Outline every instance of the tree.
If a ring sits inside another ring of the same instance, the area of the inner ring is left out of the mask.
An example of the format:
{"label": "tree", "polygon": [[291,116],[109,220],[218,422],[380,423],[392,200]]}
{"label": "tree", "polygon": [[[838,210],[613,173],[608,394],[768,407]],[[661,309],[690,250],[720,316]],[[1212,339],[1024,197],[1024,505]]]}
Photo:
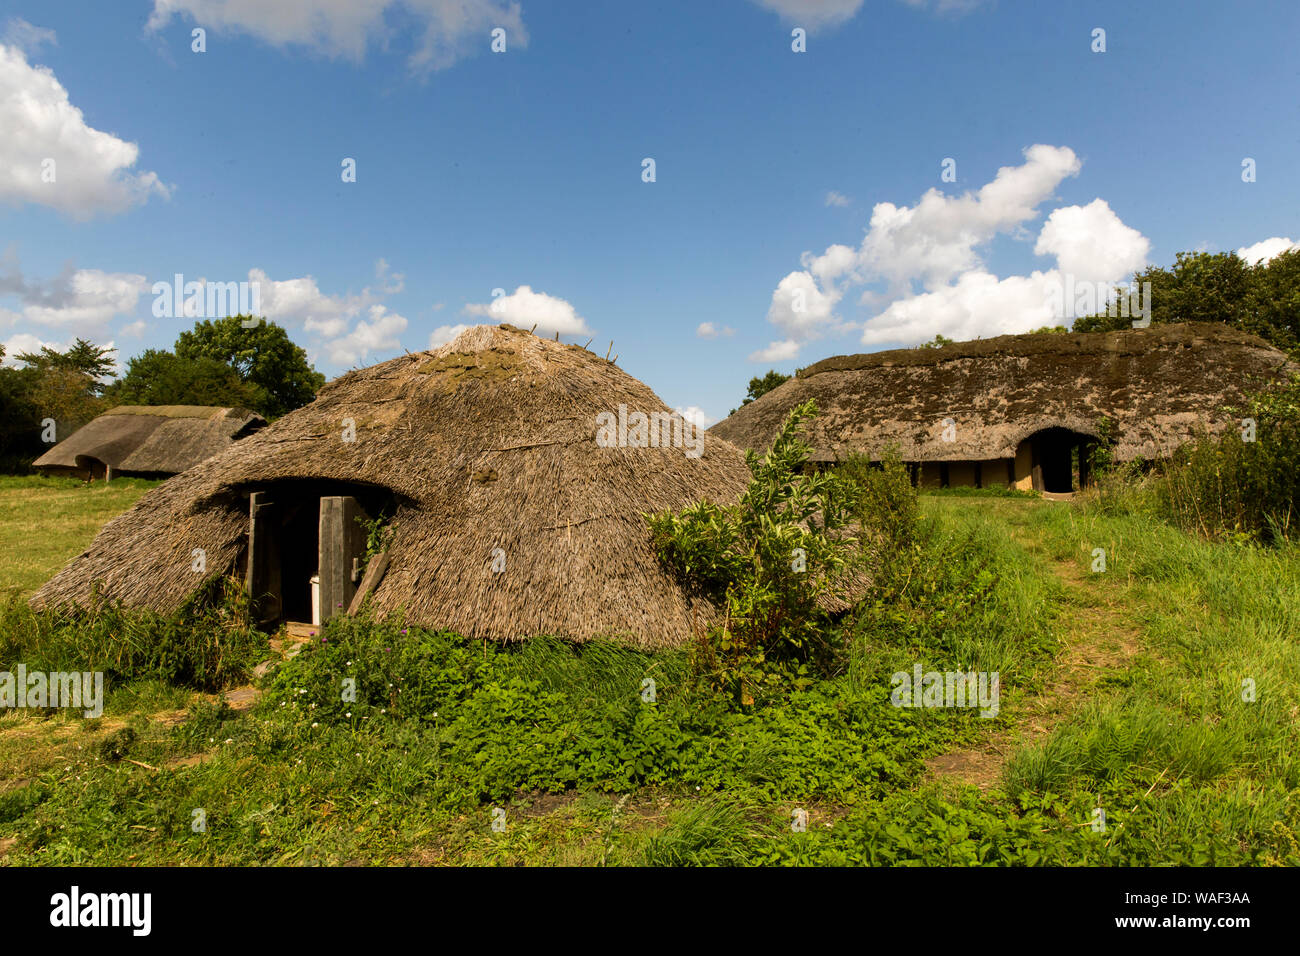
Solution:
{"label": "tree", "polygon": [[116,362],[109,356],[117,349],[99,347],[81,338],[77,338],[74,345],[64,354],[44,345],[38,353],[19,353],[15,358],[40,372],[58,369],[74,372],[87,378],[86,388],[92,395],[102,394],[105,384],[103,379],[113,377]]}
{"label": "tree", "polygon": [[791,376],[770,369],[764,376],[751,378],[748,387],[747,397],[743,400],[742,405],[746,405],[789,380]]}
{"label": "tree", "polygon": [[[31,396],[40,373],[34,368],[14,368],[0,365],[0,471],[11,473],[27,473],[32,461],[47,449],[40,439],[41,426],[38,410]],[[6,351],[0,345],[0,360]]]}
{"label": "tree", "polygon": [[[1151,266],[1133,276],[1134,290],[1141,290],[1145,282],[1150,284],[1151,325],[1181,322],[1221,322],[1250,332],[1250,297],[1266,266],[1253,267],[1234,253],[1178,252],[1172,269]],[[1076,320],[1073,325],[1074,332],[1112,331],[1132,328],[1132,316],[1110,315],[1100,312]],[[1126,295],[1129,289],[1117,290]]]}
{"label": "tree", "polygon": [[115,402],[132,405],[213,405],[259,409],[265,404],[264,395],[257,387],[242,380],[236,370],[224,363],[212,358],[183,359],[168,351],[151,349],[129,360],[125,375],[106,390],[106,397]]}
{"label": "tree", "polygon": [[936,334],[935,338],[929,342],[923,343],[917,347],[926,349],[939,348],[954,344],[954,340],[946,337],[941,334]]}
{"label": "tree", "polygon": [[1284,350],[1295,351],[1300,345],[1300,249],[1294,249],[1280,254],[1265,264],[1255,266],[1252,270],[1254,281],[1247,299],[1242,320],[1244,330],[1256,334]]}
{"label": "tree", "polygon": [[[221,319],[200,321],[191,331],[181,333],[176,342],[174,351],[177,358],[192,361],[203,359],[215,360],[232,368],[242,382],[256,390],[259,404],[253,407],[269,418],[277,417],[312,401],[326,379],[308,363],[305,351],[290,340],[285,329],[264,319],[238,315]],[[245,328],[245,321],[257,323]]]}
{"label": "tree", "polygon": [[111,376],[114,366],[111,356],[115,349],[99,347],[79,337],[66,353],[44,346],[37,353],[20,353],[17,357],[33,374],[27,394],[40,419],[53,418],[56,423],[56,432],[60,440],[104,411],[108,405],[101,397],[106,387],[105,377]]}

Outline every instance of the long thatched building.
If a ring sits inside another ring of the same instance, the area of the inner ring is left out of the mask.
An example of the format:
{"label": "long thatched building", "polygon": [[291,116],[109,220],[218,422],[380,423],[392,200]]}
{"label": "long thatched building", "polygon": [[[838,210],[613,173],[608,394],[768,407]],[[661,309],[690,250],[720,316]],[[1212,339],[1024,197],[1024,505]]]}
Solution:
{"label": "long thatched building", "polygon": [[892,447],[922,486],[1004,486],[1066,493],[1088,482],[1089,451],[1098,441],[1109,441],[1116,461],[1163,458],[1202,430],[1217,434],[1241,424],[1225,409],[1243,406],[1247,392],[1296,367],[1278,350],[1256,337],[1219,324],[1189,323],[1104,333],[1010,335],[934,348],[917,348],[829,358],[814,364],[713,427],[709,433],[744,448],[767,449],[791,407],[814,398],[820,411],[804,432],[816,462],[830,463],[858,453],[880,461]]}
{"label": "long thatched building", "polygon": [[34,467],[47,474],[72,475],[87,478],[110,479],[114,476],[168,477],[185,471],[266,424],[261,416],[247,409],[204,406],[171,405],[167,406],[118,406],[97,417],[54,446],[34,462]]}
{"label": "long thatched building", "polygon": [[[645,648],[681,643],[713,617],[713,608],[692,596],[658,563],[642,513],[708,500],[734,502],[750,478],[741,453],[723,440],[694,436],[649,388],[597,354],[507,326],[476,326],[442,347],[349,373],[323,387],[316,400],[143,496],[135,507],[105,526],[92,545],[35,594],[33,605],[87,604],[94,594],[166,613],[178,607],[207,574],[238,574],[248,582],[264,622],[308,622],[358,607],[367,595],[379,613],[404,611],[411,622],[504,642],[542,633],[580,640],[608,635]],[[387,522],[387,547],[376,555],[359,520]]]}

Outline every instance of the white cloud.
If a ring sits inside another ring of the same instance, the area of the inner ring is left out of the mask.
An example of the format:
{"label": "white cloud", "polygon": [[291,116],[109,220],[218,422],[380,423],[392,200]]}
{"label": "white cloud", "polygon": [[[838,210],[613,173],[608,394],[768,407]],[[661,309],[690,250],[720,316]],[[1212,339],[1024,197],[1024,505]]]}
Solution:
{"label": "white cloud", "polygon": [[777,362],[789,360],[797,357],[800,347],[800,343],[793,340],[772,341],[766,348],[751,353],[748,357],[749,361],[762,362]]}
{"label": "white cloud", "polygon": [[1058,208],[1049,215],[1034,248],[1035,253],[1055,255],[1061,272],[1073,275],[1076,281],[1105,282],[1128,276],[1144,265],[1151,244],[1140,232],[1124,224],[1104,200],[1098,198],[1086,206],[1073,206]]}
{"label": "white cloud", "polygon": [[427,348],[433,349],[450,342],[471,326],[465,324],[441,325],[431,333]]}
{"label": "white cloud", "polygon": [[874,206],[869,230],[858,252],[857,270],[883,279],[896,286],[917,281],[934,289],[978,264],[976,247],[1037,217],[1037,207],[1049,198],[1064,179],[1078,174],[1082,164],[1071,149],[1038,144],[1024,150],[1025,162],[1020,166],[1000,168],[992,181],[975,192],[949,197],[937,189],[928,190],[915,207],[899,207],[887,202]]}
{"label": "white cloud", "polygon": [[6,22],[3,38],[4,43],[17,48],[30,55],[36,53],[44,45],[57,45],[57,38],[54,30],[35,26],[22,18],[14,17]]}
{"label": "white cloud", "polygon": [[[984,247],[999,235],[1025,236],[1026,225],[1040,216],[1039,207],[1051,198],[1062,181],[1079,173],[1082,163],[1070,148],[1039,144],[1026,148],[1022,165],[999,168],[992,180],[976,191],[950,196],[931,188],[911,207],[882,202],[874,206],[866,234],[858,247],[832,244],[820,256],[807,251],[800,257],[803,268],[787,275],[774,290],[767,318],[784,336],[749,357],[756,362],[782,361],[796,357],[802,345],[825,334],[860,327],[864,344],[917,343],[939,334],[965,339],[1061,324],[1064,319],[1048,297],[1054,285],[1069,281],[1111,284],[1124,281],[1145,264],[1150,243],[1141,233],[1123,223],[1104,200],[1052,210],[1039,233],[1034,252],[1056,257],[1056,268],[1000,279],[987,271],[980,256]],[[850,286],[865,286],[857,301],[877,313],[863,322],[846,321],[836,312]]]}
{"label": "white cloud", "polygon": [[687,406],[685,407],[677,407],[673,410],[685,420],[692,423],[699,430],[704,430],[711,426],[716,420],[707,415],[699,406]]}
{"label": "white cloud", "polygon": [[571,304],[564,299],[533,291],[529,285],[521,285],[511,294],[496,297],[491,303],[466,305],[463,310],[465,314],[483,316],[496,323],[508,323],[527,330],[536,324],[538,333],[559,333],[565,335],[589,334],[590,330]]}
{"label": "white cloud", "polygon": [[116,316],[133,314],[141,295],[150,288],[144,275],[106,272],[96,269],[78,269],[68,266],[57,276],[44,280],[27,278],[23,274],[12,246],[0,258],[0,295],[13,295],[19,300],[19,310],[0,309],[0,320],[11,327],[19,322],[70,331],[74,336],[101,336]]}
{"label": "white cloud", "polygon": [[392,272],[388,262],[382,257],[375,262],[375,275],[380,287],[380,291],[386,295],[397,294],[404,290],[405,274]]}
{"label": "white cloud", "polygon": [[[816,338],[837,322],[834,311],[844,293],[833,288],[823,291],[810,271],[791,272],[781,281],[773,294],[767,318],[787,335],[787,342],[773,343],[763,355],[769,355],[774,348],[781,352],[781,358],[792,358],[797,352],[799,342]],[[792,345],[795,351],[786,354]]]}
{"label": "white cloud", "polygon": [[851,201],[848,197],[837,191],[832,190],[827,193],[825,199],[825,205],[829,207],[831,206],[838,207],[846,207],[850,205]]}
{"label": "white cloud", "polygon": [[[274,0],[156,0],[146,29],[157,32],[175,17],[186,17],[211,31],[244,33],[277,47],[300,46],[322,55],[361,62],[371,44],[383,47],[396,35],[415,32],[416,47],[407,59],[411,73],[422,74],[446,68],[477,50],[488,51],[491,31],[498,27],[506,30],[507,49],[527,47],[528,36],[522,20],[520,3],[503,0]],[[409,24],[412,20],[419,24],[413,32]],[[395,15],[396,23],[389,23],[390,14]]]}
{"label": "white cloud", "polygon": [[[852,19],[863,6],[865,0],[752,0],[758,5],[777,13],[794,26],[802,26],[812,32],[825,27],[835,27]],[[972,10],[983,4],[986,0],[902,0],[909,6],[939,14],[962,13]]]}
{"label": "white cloud", "polygon": [[136,338],[141,337],[148,328],[148,324],[142,320],[141,319],[124,326],[119,330],[119,334],[129,337]]}
{"label": "white cloud", "polygon": [[249,269],[249,283],[259,283],[261,313],[284,327],[300,326],[317,338],[317,345],[334,365],[348,366],[363,363],[373,354],[395,351],[401,347],[399,336],[408,327],[408,319],[390,311],[379,301],[383,296],[403,291],[405,275],[392,271],[387,261],[381,258],[376,261],[374,273],[379,287],[366,286],[358,293],[333,295],[322,292],[315,278],[310,275],[286,280],[273,280],[260,268]]}
{"label": "white cloud", "polygon": [[716,327],[713,322],[703,322],[698,325],[696,331],[696,336],[700,338],[709,339],[714,339],[720,336],[729,337],[735,335],[735,329],[728,326],[724,326],[720,328]]}
{"label": "white cloud", "polygon": [[983,270],[973,270],[964,274],[952,285],[896,301],[866,324],[861,337],[863,345],[914,344],[932,339],[940,333],[959,342],[993,335],[1027,332],[1042,326],[1062,324],[1049,305],[1049,296],[1053,283],[1060,280],[1059,273],[1034,271],[1030,276],[1013,276],[1001,279]]}
{"label": "white cloud", "polygon": [[358,321],[353,330],[346,335],[328,342],[326,346],[330,360],[337,365],[345,366],[362,364],[372,353],[383,353],[402,348],[398,336],[407,329],[408,322],[406,318],[396,313],[389,313],[383,304],[370,305],[368,311],[369,319]]}
{"label": "white cloud", "polygon": [[362,309],[371,303],[368,295],[354,296],[333,296],[322,293],[314,277],[308,276],[285,280],[272,280],[262,269],[254,268],[249,271],[248,282],[258,284],[262,314],[281,325],[301,324],[304,329],[329,339],[341,336],[347,328],[349,319],[359,314]]}
{"label": "white cloud", "polygon": [[754,0],[758,5],[775,12],[796,26],[802,26],[811,31],[827,27],[837,26],[853,18],[863,6],[864,0]]}
{"label": "white cloud", "polygon": [[1294,242],[1289,238],[1272,237],[1251,245],[1237,249],[1237,255],[1251,265],[1267,262],[1278,255],[1289,250],[1300,248],[1300,243]]}
{"label": "white cloud", "polygon": [[139,147],[86,124],[81,110],[71,104],[68,93],[49,68],[30,65],[21,49],[13,44],[0,44],[0,149],[0,202],[20,204],[29,202],[49,206],[77,220],[119,212],[147,201],[154,194],[168,198],[170,191],[152,171],[131,172],[138,159]]}

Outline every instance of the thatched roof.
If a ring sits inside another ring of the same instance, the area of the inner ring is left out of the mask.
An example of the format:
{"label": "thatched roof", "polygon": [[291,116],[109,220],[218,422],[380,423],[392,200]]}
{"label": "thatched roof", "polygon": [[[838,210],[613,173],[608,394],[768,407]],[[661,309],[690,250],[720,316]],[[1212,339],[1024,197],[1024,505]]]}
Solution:
{"label": "thatched roof", "polygon": [[118,406],[99,416],[53,447],[33,463],[38,468],[83,468],[91,460],[111,466],[116,473],[177,474],[226,449],[232,441],[264,425],[265,420],[254,412],[241,408],[169,405],[165,406]]}
{"label": "thatched roof", "polygon": [[[680,447],[599,447],[596,415],[626,407],[650,413],[671,411],[649,388],[597,354],[509,327],[476,326],[442,347],[348,373],[325,386],[311,403],[143,496],[135,507],[107,525],[89,548],[40,590],[32,604],[85,603],[97,584],[106,597],[167,613],[195,588],[191,549],[204,548],[209,572],[238,572],[247,544],[247,493],[280,479],[328,479],[380,486],[394,493],[397,503],[388,569],[372,597],[381,614],[405,607],[409,621],[500,641],[548,633],[577,640],[610,635],[647,648],[688,640],[697,614],[701,625],[712,617],[712,608],[686,594],[654,556],[643,513],[704,500],[737,501],[750,479],[741,452],[725,442],[703,436],[702,456],[691,457]],[[492,573],[493,550],[505,552],[506,572]],[[355,425],[355,442],[343,441],[346,418]]]}
{"label": "thatched roof", "polygon": [[[1022,440],[1041,429],[1059,426],[1096,437],[1102,416],[1114,421],[1117,460],[1164,457],[1203,427],[1217,433],[1235,424],[1223,406],[1241,406],[1246,392],[1296,365],[1262,339],[1216,323],[1188,323],[1104,333],[1010,335],[934,348],[917,348],[829,358],[814,364],[713,427],[709,432],[741,447],[766,450],[791,406],[815,398],[820,413],[803,432],[817,460],[839,460],[856,451],[879,459],[892,444],[904,461],[964,461],[1012,458]],[[955,441],[944,441],[945,418],[955,422]]]}

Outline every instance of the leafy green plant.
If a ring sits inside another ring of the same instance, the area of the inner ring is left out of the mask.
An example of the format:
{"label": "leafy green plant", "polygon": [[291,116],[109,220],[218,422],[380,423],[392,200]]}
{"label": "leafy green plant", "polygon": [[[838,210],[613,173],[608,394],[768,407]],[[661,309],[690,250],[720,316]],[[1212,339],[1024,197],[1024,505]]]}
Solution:
{"label": "leafy green plant", "polygon": [[1275,542],[1294,538],[1300,518],[1300,375],[1293,375],[1288,382],[1271,384],[1252,397],[1240,429],[1234,429],[1215,439],[1207,435],[1178,451],[1155,486],[1156,506],[1176,525],[1212,537]]}
{"label": "leafy green plant", "polygon": [[355,520],[364,529],[366,536],[365,559],[367,563],[372,558],[386,550],[396,530],[396,523],[390,522],[390,517],[382,513],[370,520],[363,515],[358,515]]}
{"label": "leafy green plant", "polygon": [[798,435],[803,422],[817,413],[812,400],[792,408],[768,453],[761,457],[751,451],[745,456],[753,479],[738,504],[725,507],[705,501],[675,514],[669,511],[646,516],[659,558],[724,611],[723,623],[701,642],[699,664],[716,688],[725,690],[744,706],[753,702],[756,694],[775,689],[781,682],[778,673],[783,670],[797,682],[806,679],[806,665],[832,652],[839,636],[823,608],[845,599],[847,577],[862,552],[852,522],[858,486],[835,473],[805,472],[810,448]]}

